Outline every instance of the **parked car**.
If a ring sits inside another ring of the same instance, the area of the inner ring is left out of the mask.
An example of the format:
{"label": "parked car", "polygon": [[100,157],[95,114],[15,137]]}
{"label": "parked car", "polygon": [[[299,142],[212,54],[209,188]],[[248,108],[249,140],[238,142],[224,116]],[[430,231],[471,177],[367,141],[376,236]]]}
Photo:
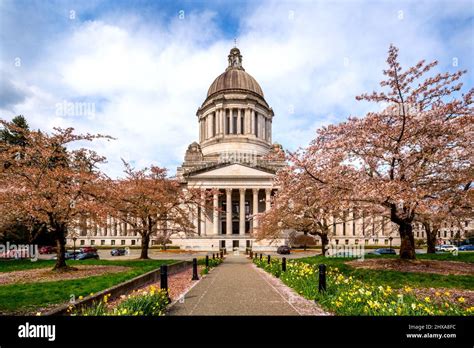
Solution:
{"label": "parked car", "polygon": [[463,245],[458,248],[459,251],[474,251],[474,244],[471,244],[467,245]]}
{"label": "parked car", "polygon": [[56,252],[56,248],[52,246],[43,246],[39,248],[39,253],[42,254],[51,254]]}
{"label": "parked car", "polygon": [[127,254],[127,250],[123,248],[119,248],[111,250],[111,256],[122,256]]}
{"label": "parked car", "polygon": [[93,247],[83,247],[79,249],[81,253],[96,252],[97,254],[97,248]]}
{"label": "parked car", "polygon": [[282,245],[277,248],[277,253],[280,254],[290,254],[290,248],[287,246],[286,245]]}
{"label": "parked car", "polygon": [[94,259],[99,259],[99,256],[97,252],[85,252],[81,253],[76,256],[76,260]]}
{"label": "parked car", "polygon": [[440,245],[435,247],[436,252],[440,253],[447,252],[453,252],[458,250],[457,246],[445,244],[444,245]]}
{"label": "parked car", "polygon": [[375,255],[396,255],[396,251],[394,249],[390,248],[378,248],[380,249],[376,249],[372,252],[368,253],[368,254]]}
{"label": "parked car", "polygon": [[[79,254],[82,254],[78,251],[75,252],[75,253],[72,251],[67,251],[64,256],[65,258],[65,260],[69,260],[74,259],[74,254],[76,255],[76,259],[77,259]],[[55,256],[51,259],[56,260],[57,260],[57,256]]]}

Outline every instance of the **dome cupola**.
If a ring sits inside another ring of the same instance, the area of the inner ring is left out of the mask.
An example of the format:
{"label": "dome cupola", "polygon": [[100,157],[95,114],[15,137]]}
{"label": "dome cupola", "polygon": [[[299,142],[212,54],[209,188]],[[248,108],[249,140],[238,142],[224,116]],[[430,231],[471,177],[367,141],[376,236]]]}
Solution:
{"label": "dome cupola", "polygon": [[249,74],[245,70],[242,63],[242,56],[239,48],[235,47],[230,50],[228,57],[228,65],[224,72],[216,78],[210,86],[205,101],[197,111],[200,127],[200,144],[204,157],[214,160],[219,159],[222,155],[247,156],[253,156],[260,157],[265,155],[271,150],[271,135],[273,112],[265,100],[262,89],[256,80]]}

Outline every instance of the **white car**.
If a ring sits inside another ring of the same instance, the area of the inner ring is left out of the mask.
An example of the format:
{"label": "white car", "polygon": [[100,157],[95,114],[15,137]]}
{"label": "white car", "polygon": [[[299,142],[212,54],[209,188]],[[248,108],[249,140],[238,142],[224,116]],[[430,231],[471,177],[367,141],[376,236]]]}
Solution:
{"label": "white car", "polygon": [[436,247],[436,251],[443,252],[453,252],[458,250],[457,246],[445,244],[444,245],[440,245]]}

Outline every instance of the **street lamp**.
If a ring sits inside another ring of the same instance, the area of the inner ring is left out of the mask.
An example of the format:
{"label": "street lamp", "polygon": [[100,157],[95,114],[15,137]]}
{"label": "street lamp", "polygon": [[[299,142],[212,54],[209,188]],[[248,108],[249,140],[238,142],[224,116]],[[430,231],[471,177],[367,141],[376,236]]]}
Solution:
{"label": "street lamp", "polygon": [[76,242],[77,238],[75,237],[72,238],[73,242],[73,255],[75,261],[76,259]]}
{"label": "street lamp", "polygon": [[390,250],[392,247],[392,243],[393,237],[390,236],[389,238],[390,246]]}

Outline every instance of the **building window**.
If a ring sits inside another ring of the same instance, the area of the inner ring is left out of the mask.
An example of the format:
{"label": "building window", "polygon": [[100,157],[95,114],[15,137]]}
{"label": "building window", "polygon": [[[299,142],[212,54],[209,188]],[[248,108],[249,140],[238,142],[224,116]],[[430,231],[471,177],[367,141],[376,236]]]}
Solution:
{"label": "building window", "polygon": [[95,245],[95,240],[91,240],[91,245]]}
{"label": "building window", "polygon": [[448,237],[447,236],[447,232],[445,229],[444,234],[444,238]]}
{"label": "building window", "polygon": [[85,245],[85,240],[80,240],[80,245]]}
{"label": "building window", "polygon": [[339,244],[339,240],[337,239],[335,241],[337,246]]}
{"label": "building window", "polygon": [[378,239],[374,239],[374,244],[377,245],[378,245]]}
{"label": "building window", "polygon": [[233,109],[232,121],[233,123],[233,132],[231,133],[236,134],[237,134],[237,112],[239,112],[235,109]]}
{"label": "building window", "polygon": [[359,243],[359,239],[355,239],[355,244],[358,245]]}
{"label": "building window", "polygon": [[115,240],[111,240],[111,245],[115,245]]}
{"label": "building window", "polygon": [[105,240],[101,240],[100,244],[103,246],[105,245]]}
{"label": "building window", "polygon": [[121,245],[125,245],[126,241],[125,240],[121,240]]}
{"label": "building window", "polygon": [[349,240],[347,238],[345,241],[345,245],[348,245],[349,244]]}
{"label": "building window", "polygon": [[389,244],[389,240],[387,239],[384,240],[385,245],[388,245]]}
{"label": "building window", "polygon": [[226,130],[226,134],[230,134],[230,112],[227,108],[226,110],[226,122],[225,126]]}
{"label": "building window", "polygon": [[212,116],[213,131],[212,133],[214,137],[216,134],[216,126],[217,124],[216,119],[216,115],[214,112]]}
{"label": "building window", "polygon": [[367,239],[365,239],[365,245],[368,245],[369,244],[369,240]]}
{"label": "building window", "polygon": [[258,137],[258,121],[259,117],[258,113],[255,113],[254,124],[254,126],[255,136]]}
{"label": "building window", "polygon": [[135,240],[131,240],[131,244],[132,246],[136,245],[136,241]]}

